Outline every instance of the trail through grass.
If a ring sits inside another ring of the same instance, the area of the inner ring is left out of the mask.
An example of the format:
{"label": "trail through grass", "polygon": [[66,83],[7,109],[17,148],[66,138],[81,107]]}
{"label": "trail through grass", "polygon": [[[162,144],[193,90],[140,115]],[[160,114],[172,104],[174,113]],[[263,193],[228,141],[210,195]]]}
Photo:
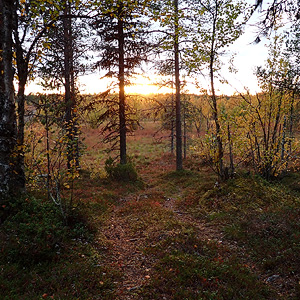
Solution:
{"label": "trail through grass", "polygon": [[[95,153],[103,153],[98,148],[88,147],[87,166],[76,183],[74,192],[81,212],[82,223],[76,225],[77,216],[71,232],[55,232],[52,225],[57,223],[51,214],[46,215],[45,224],[30,227],[30,233],[20,230],[18,223],[27,229],[29,220],[40,219],[38,206],[34,215],[24,212],[0,231],[2,241],[0,265],[2,272],[0,276],[0,299],[73,299],[150,300],[245,299],[300,299],[300,217],[299,176],[295,174],[280,181],[270,183],[250,174],[237,174],[236,178],[221,184],[209,168],[199,164],[192,158],[185,161],[185,171],[175,172],[175,157],[167,153],[167,143],[159,143],[142,134],[132,138],[130,146],[133,152],[131,159],[141,177],[135,182],[113,181],[103,175],[103,158],[99,166],[91,160]],[[48,255],[36,262],[25,263],[19,260],[19,251],[26,253],[29,248],[20,247],[21,238],[30,245],[37,230],[43,239],[36,246]],[[47,229],[55,237],[59,233],[62,237],[56,240],[40,233]],[[48,249],[49,239],[56,242]]]}

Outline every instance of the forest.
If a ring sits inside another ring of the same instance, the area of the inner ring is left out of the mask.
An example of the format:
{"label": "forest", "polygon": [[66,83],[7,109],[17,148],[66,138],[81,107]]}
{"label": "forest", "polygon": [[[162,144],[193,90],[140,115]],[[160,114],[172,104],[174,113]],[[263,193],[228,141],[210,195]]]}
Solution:
{"label": "forest", "polygon": [[[120,299],[179,299],[300,299],[300,144],[300,47],[300,6],[296,0],[37,0],[0,0],[0,283],[0,299]],[[234,65],[234,55],[229,48],[247,32],[254,15],[256,34],[253,46],[267,41],[268,55],[263,65],[258,65],[254,72],[260,90],[256,93],[247,88],[229,95],[222,93],[220,86],[233,86],[229,73],[237,73],[244,65]],[[169,89],[166,93],[137,94],[129,92],[136,78],[155,78],[157,87]],[[82,92],[80,78],[94,74],[102,90],[98,93]],[[29,88],[31,82],[39,82],[39,92],[32,93]]]}

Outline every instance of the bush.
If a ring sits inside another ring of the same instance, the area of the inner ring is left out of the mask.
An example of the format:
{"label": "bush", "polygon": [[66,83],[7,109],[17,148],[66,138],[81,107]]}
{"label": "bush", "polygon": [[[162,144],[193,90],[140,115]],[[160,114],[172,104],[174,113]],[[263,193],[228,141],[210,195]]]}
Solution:
{"label": "bush", "polygon": [[107,173],[108,177],[112,179],[117,181],[130,182],[137,181],[138,177],[137,173],[132,163],[120,164],[121,163],[115,164],[114,160],[111,157],[105,161],[105,170]]}
{"label": "bush", "polygon": [[[67,226],[59,211],[57,206],[52,202],[39,200],[32,197],[23,197],[19,199],[13,199],[8,203],[9,215],[3,223],[0,232],[0,237],[3,242],[3,247],[0,251],[7,261],[25,264],[33,264],[39,262],[50,260],[56,256],[61,250],[67,240],[78,237],[82,238],[89,231],[84,223],[80,218],[76,221],[76,226]],[[74,212],[74,218],[78,215]]]}

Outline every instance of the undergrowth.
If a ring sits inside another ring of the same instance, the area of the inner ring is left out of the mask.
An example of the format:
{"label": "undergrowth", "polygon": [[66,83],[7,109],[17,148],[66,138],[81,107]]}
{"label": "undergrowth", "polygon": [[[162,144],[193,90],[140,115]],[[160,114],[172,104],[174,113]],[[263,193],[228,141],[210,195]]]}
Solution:
{"label": "undergrowth", "polygon": [[195,234],[193,230],[187,229],[174,236],[169,236],[154,247],[148,247],[145,252],[158,258],[152,277],[151,283],[143,289],[144,299],[161,299],[161,295],[167,295],[167,299],[256,299],[273,299],[274,294],[263,284],[259,280],[248,266],[242,264],[233,256],[228,256],[228,249],[215,242],[209,242],[201,241]]}
{"label": "undergrowth", "polygon": [[[155,261],[154,266],[151,270],[148,283],[135,291],[137,295],[135,299],[234,299],[274,299],[274,292],[261,282],[251,267],[240,261],[228,248],[217,242],[202,240],[192,224],[188,224],[178,219],[175,213],[163,208],[165,194],[153,189],[151,193],[141,195],[137,200],[128,202],[124,209],[120,210],[120,214],[127,223],[134,236],[140,232],[145,240],[145,248],[142,249],[150,261]],[[186,185],[192,188],[190,184],[192,173],[183,171],[181,175],[175,172],[165,176],[181,185]]]}
{"label": "undergrowth", "polygon": [[[2,206],[6,212],[6,218],[1,225],[0,230],[1,245],[0,252],[0,281],[1,299],[40,299],[50,297],[54,299],[86,299],[96,294],[102,295],[100,299],[110,299],[113,292],[113,282],[111,278],[116,275],[102,267],[97,266],[95,262],[95,256],[92,251],[93,234],[95,230],[85,213],[85,208],[81,205],[72,211],[68,218],[67,223],[62,217],[54,203],[37,199],[29,196],[11,200]],[[107,276],[102,274],[112,274]]]}
{"label": "undergrowth", "polygon": [[110,158],[106,160],[105,165],[105,171],[106,171],[109,178],[118,181],[129,182],[133,182],[137,181],[138,177],[138,175],[135,169],[135,168],[131,162],[126,163],[126,164],[117,163],[116,164],[112,158]]}
{"label": "undergrowth", "polygon": [[188,202],[190,209],[198,219],[214,224],[215,227],[219,227],[224,234],[226,239],[239,245],[242,253],[246,253],[250,260],[257,266],[267,282],[273,281],[281,287],[287,294],[295,295],[288,299],[298,299],[300,295],[299,281],[300,277],[300,260],[299,256],[300,246],[300,209],[299,186],[299,177],[293,176],[293,182],[284,180],[275,182],[269,182],[258,176],[251,176],[243,175],[218,186],[212,186],[204,192],[201,186],[183,199],[181,205]]}
{"label": "undergrowth", "polygon": [[[99,240],[102,223],[110,224],[111,213],[116,206],[125,228],[140,244],[147,264],[151,265],[145,285],[136,287],[132,292],[132,299],[196,299],[300,299],[300,293],[300,200],[299,174],[291,174],[276,182],[268,182],[260,177],[243,174],[225,183],[219,183],[215,175],[204,167],[178,172],[171,171],[173,157],[166,155],[163,159],[149,160],[146,166],[137,165],[140,174],[149,179],[144,183],[127,174],[131,168],[118,172],[115,178],[90,177],[89,173],[83,173],[74,186],[78,204],[65,221],[53,203],[29,196],[5,203],[0,209],[0,240],[0,299],[121,299],[116,296],[116,282],[121,282],[124,270],[116,269],[105,263],[110,252],[106,239]],[[215,231],[221,234],[223,241],[212,236]],[[212,232],[200,235],[207,228],[213,228]]]}

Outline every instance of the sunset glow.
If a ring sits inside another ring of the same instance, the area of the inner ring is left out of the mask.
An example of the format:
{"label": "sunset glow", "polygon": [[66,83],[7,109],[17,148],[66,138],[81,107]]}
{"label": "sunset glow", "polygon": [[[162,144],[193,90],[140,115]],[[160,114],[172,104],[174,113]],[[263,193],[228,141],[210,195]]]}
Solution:
{"label": "sunset glow", "polygon": [[[171,93],[172,89],[165,87],[161,87],[158,85],[154,84],[154,82],[159,82],[159,78],[153,76],[153,81],[143,76],[139,76],[139,77],[133,80],[131,85],[125,87],[126,94],[143,94],[141,95],[164,93]],[[118,92],[118,86],[113,84],[113,80],[106,78],[99,79],[99,77],[95,75],[88,75],[80,77],[80,90],[84,93],[94,94],[95,93],[100,93],[104,91],[109,88],[112,88],[113,91]]]}
{"label": "sunset glow", "polygon": [[172,90],[166,87],[159,88],[159,86],[148,84],[135,84],[137,85],[133,85],[126,88],[126,92],[129,94],[137,94],[148,95],[146,94],[170,93],[172,92]]}

